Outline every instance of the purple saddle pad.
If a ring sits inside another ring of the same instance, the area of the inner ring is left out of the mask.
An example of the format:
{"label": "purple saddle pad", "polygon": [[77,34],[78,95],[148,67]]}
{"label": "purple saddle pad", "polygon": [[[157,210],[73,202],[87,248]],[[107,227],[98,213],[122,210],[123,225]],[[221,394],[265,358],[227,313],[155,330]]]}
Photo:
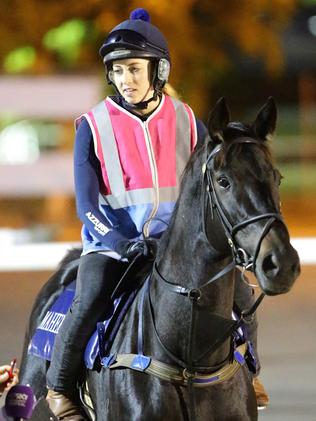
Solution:
{"label": "purple saddle pad", "polygon": [[[46,313],[40,324],[37,328],[30,342],[28,349],[28,353],[50,361],[51,359],[55,338],[60,328],[68,310],[72,303],[75,293],[75,280],[68,285]],[[105,355],[109,349],[113,341],[121,323],[124,318],[138,291],[138,288],[121,293],[113,302],[112,308],[108,312],[107,318],[102,322],[98,323],[98,328],[92,335],[86,347],[84,358],[86,367],[92,369],[95,361],[99,354]],[[99,333],[102,332],[102,337]],[[100,350],[100,343],[102,348]]]}

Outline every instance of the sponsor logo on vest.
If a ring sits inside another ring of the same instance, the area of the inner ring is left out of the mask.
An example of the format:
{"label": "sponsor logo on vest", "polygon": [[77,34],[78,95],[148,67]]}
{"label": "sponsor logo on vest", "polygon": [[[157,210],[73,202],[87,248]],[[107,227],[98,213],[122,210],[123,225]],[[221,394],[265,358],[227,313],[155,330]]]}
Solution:
{"label": "sponsor logo on vest", "polygon": [[94,224],[94,228],[97,232],[103,236],[108,232],[109,232],[109,229],[94,215],[90,211],[85,214],[90,221]]}
{"label": "sponsor logo on vest", "polygon": [[59,313],[52,311],[48,311],[45,316],[43,320],[38,328],[39,329],[57,334],[60,327],[62,323],[65,318],[65,314]]}

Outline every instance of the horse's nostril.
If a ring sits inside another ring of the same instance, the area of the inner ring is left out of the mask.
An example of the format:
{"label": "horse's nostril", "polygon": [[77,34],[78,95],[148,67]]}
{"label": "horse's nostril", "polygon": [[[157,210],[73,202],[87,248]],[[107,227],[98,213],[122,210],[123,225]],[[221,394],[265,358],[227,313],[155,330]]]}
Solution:
{"label": "horse's nostril", "polygon": [[263,259],[262,268],[264,272],[268,275],[269,274],[275,273],[275,272],[278,268],[277,264],[274,262],[274,258],[273,254],[269,254]]}

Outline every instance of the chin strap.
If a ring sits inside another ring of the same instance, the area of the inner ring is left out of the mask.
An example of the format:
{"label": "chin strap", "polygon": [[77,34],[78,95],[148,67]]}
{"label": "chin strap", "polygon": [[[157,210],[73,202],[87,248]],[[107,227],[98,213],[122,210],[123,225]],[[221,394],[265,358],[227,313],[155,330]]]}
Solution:
{"label": "chin strap", "polygon": [[110,78],[108,73],[109,71],[108,69],[106,73],[107,75],[106,77],[107,83],[113,85],[117,95],[121,100],[123,107],[129,111],[142,110],[146,109],[149,103],[158,99],[162,99],[162,90],[167,80],[160,80],[157,75],[158,69],[158,64],[157,62],[153,64],[154,66],[153,73],[152,71],[151,85],[154,89],[154,93],[152,97],[145,101],[141,101],[135,104],[128,103],[120,93],[112,78]]}
{"label": "chin strap", "polygon": [[124,108],[131,111],[139,110],[143,110],[147,108],[149,103],[153,101],[155,101],[162,96],[160,92],[155,91],[152,97],[149,99],[148,100],[139,102],[135,104],[128,103],[120,93],[119,96],[120,97]]}
{"label": "chin strap", "polygon": [[155,87],[153,96],[147,100],[145,101],[141,101],[135,104],[131,104],[126,101],[119,91],[115,84],[111,81],[111,83],[113,86],[115,90],[117,96],[119,97],[124,108],[128,110],[128,111],[143,110],[147,108],[149,103],[153,101],[155,101],[159,98],[160,100],[162,97],[162,92],[160,88]]}

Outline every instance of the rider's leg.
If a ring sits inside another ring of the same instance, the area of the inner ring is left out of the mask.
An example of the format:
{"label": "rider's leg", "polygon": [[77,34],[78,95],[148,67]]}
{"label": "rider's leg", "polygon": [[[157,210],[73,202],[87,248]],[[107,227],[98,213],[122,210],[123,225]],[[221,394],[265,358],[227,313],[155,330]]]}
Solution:
{"label": "rider's leg", "polygon": [[51,364],[47,374],[47,383],[48,389],[58,392],[71,398],[75,391],[78,377],[81,370],[84,351],[87,343],[96,326],[96,323],[101,320],[110,304],[110,296],[123,273],[126,268],[126,264],[98,253],[92,253],[81,257],[77,279],[75,298],[68,312],[56,338]]}

